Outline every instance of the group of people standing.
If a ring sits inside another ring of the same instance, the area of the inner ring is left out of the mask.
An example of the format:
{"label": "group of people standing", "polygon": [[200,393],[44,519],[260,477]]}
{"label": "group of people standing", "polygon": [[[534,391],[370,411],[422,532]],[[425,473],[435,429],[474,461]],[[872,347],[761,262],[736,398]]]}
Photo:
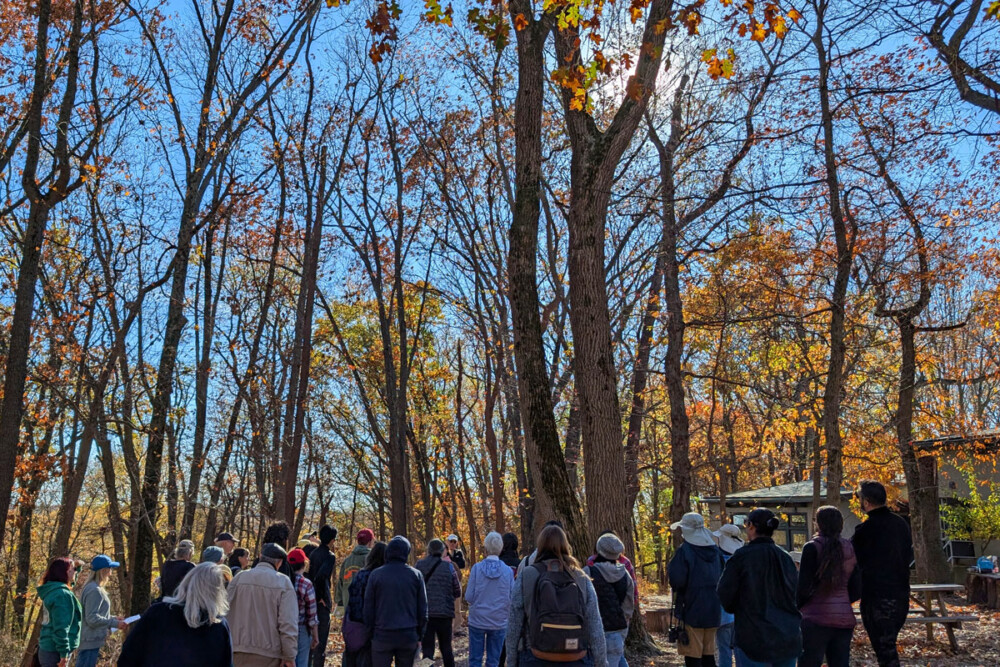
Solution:
{"label": "group of people standing", "polygon": [[850,664],[851,645],[856,622],[852,604],[860,599],[861,619],[880,666],[898,667],[897,636],[906,620],[909,604],[909,568],[913,555],[910,530],[907,522],[887,509],[885,486],[873,481],[862,482],[856,494],[867,517],[849,540],[842,536],[844,521],[841,511],[833,506],[820,507],[815,514],[816,535],[802,548],[800,567],[772,538],[781,521],[769,509],[755,509],[747,516],[745,544],[738,526],[726,525],[714,534],[708,531],[700,514],[690,512],[671,528],[681,528],[684,541],[671,560],[668,571],[678,623],[674,636],[687,667],[749,667],[822,667],[845,667]]}
{"label": "group of people standing", "polygon": [[[454,667],[453,636],[462,630],[462,572],[468,566],[456,535],[428,542],[425,556],[410,567],[411,543],[403,536],[377,542],[372,531],[364,528],[338,570],[334,551],[337,529],[326,525],[288,551],[289,527],[280,522],[269,527],[255,561],[230,533],[221,533],[195,566],[192,543],[182,540],[160,570],[161,596],[131,627],[118,660],[118,666],[324,667],[332,618],[342,618],[343,667],[427,667],[438,648],[446,667]],[[728,525],[709,533],[700,514],[690,513],[673,526],[685,539],[668,565],[678,624],[671,635],[688,667],[741,667],[848,666],[855,619],[851,604],[861,598],[861,617],[881,666],[899,665],[895,641],[907,614],[912,545],[907,522],[887,510],[885,488],[876,482],[863,482],[857,494],[868,517],[849,541],[841,536],[844,518],[836,507],[821,507],[816,514],[817,535],[803,548],[800,569],[771,538],[780,521],[769,509],[754,509],[746,519],[746,542],[738,526]],[[576,560],[560,522],[551,521],[540,531],[533,553],[520,558],[516,535],[490,532],[483,541],[485,558],[471,567],[463,593],[468,607],[469,667],[535,667],[557,663],[565,667],[627,667],[623,648],[638,598],[634,569],[617,534],[603,531],[585,565]],[[70,587],[78,564],[67,557],[52,560],[37,591],[45,606],[37,659],[43,667],[63,667],[78,648],[77,666],[92,667],[110,631],[127,628],[127,620],[113,615],[104,585],[118,564],[102,554],[91,561],[91,575],[78,600]]]}

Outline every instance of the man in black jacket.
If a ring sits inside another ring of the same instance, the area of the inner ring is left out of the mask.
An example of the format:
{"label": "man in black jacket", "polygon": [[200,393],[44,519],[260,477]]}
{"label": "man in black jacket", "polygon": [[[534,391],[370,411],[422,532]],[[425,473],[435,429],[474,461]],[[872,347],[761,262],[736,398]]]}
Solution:
{"label": "man in black jacket", "polygon": [[[461,581],[462,570],[466,568],[466,562],[463,551],[461,550],[458,536],[454,533],[447,536],[447,549],[445,557],[445,561],[450,561],[454,566],[460,583]],[[462,600],[461,594],[454,601],[453,633],[455,637],[464,636],[462,612]]]}
{"label": "man in black jacket", "polygon": [[886,505],[887,495],[883,485],[875,481],[862,481],[857,492],[862,508],[869,517],[856,528],[852,541],[862,577],[861,608],[862,621],[880,666],[896,667],[900,664],[897,649],[897,636],[907,618],[909,603],[909,582],[910,564],[913,559],[912,537],[909,526],[905,520],[889,511]]}
{"label": "man in black jacket", "polygon": [[416,657],[420,639],[424,635],[428,617],[428,608],[423,576],[419,571],[406,563],[411,547],[407,539],[397,535],[388,544],[386,550],[386,563],[372,572],[368,579],[364,596],[364,621],[371,643],[372,667],[389,667],[395,659],[395,667],[411,667]]}
{"label": "man in black jacket", "polygon": [[736,645],[751,661],[777,667],[794,667],[802,649],[801,618],[795,599],[797,573],[794,563],[789,555],[774,543],[772,535],[781,522],[769,509],[757,508],[748,515],[746,526],[749,542],[732,555],[726,564],[717,589],[722,606],[726,611],[734,614]]}
{"label": "man in black jacket", "polygon": [[319,644],[311,651],[311,664],[315,667],[324,667],[325,661],[325,652],[329,636],[333,606],[331,591],[331,578],[336,569],[336,558],[333,552],[335,541],[338,533],[337,529],[325,524],[319,531],[320,545],[313,550],[310,556],[310,565],[307,577],[314,586],[317,603],[317,609]]}

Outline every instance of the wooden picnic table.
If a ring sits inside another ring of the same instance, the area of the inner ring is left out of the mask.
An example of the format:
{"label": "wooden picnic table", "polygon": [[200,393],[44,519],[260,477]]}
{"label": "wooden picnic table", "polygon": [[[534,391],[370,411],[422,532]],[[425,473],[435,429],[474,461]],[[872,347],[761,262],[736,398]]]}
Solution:
{"label": "wooden picnic table", "polygon": [[[923,616],[911,616],[907,618],[907,623],[926,623],[927,640],[933,642],[933,624],[939,624],[944,625],[951,649],[958,651],[958,645],[954,633],[954,629],[961,629],[961,622],[978,622],[978,616],[957,616],[949,615],[943,596],[945,594],[956,594],[963,591],[965,587],[957,584],[915,584],[910,587],[911,597],[918,605],[917,609],[911,609],[911,613],[915,611]],[[933,610],[935,599],[937,603],[937,611]]]}
{"label": "wooden picnic table", "polygon": [[1000,609],[1000,574],[969,572],[966,579],[967,596],[968,602],[982,604],[991,609]]}

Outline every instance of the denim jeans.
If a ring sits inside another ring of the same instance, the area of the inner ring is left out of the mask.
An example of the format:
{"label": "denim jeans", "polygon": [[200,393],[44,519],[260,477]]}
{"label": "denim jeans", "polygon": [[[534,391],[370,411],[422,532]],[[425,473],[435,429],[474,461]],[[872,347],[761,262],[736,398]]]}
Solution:
{"label": "denim jeans", "polygon": [[77,656],[75,667],[96,667],[98,663],[100,652],[100,647],[92,649],[80,650]]}
{"label": "denim jeans", "polygon": [[303,625],[299,625],[297,652],[295,660],[295,667],[308,667],[310,655],[311,635],[307,626]]}
{"label": "denim jeans", "polygon": [[469,667],[481,667],[483,663],[483,655],[485,650],[486,667],[498,667],[501,653],[504,645],[506,630],[486,630],[469,625]]}
{"label": "denim jeans", "polygon": [[621,662],[624,658],[625,639],[629,630],[625,629],[624,630],[605,632],[607,663],[609,667],[614,666],[620,666]]}
{"label": "denim jeans", "polygon": [[735,642],[734,631],[734,623],[729,623],[719,627],[716,633],[716,646],[718,658],[717,663],[719,667],[733,667]]}

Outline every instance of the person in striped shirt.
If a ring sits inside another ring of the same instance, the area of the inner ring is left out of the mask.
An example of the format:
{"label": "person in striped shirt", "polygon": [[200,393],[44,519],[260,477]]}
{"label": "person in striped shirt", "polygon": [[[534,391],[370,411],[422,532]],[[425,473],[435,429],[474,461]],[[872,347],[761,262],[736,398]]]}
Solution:
{"label": "person in striped shirt", "polygon": [[298,649],[295,662],[296,667],[308,667],[310,650],[319,644],[318,628],[317,605],[315,590],[312,582],[304,575],[309,563],[304,551],[298,547],[288,553],[287,561],[293,571],[293,580],[298,606]]}

